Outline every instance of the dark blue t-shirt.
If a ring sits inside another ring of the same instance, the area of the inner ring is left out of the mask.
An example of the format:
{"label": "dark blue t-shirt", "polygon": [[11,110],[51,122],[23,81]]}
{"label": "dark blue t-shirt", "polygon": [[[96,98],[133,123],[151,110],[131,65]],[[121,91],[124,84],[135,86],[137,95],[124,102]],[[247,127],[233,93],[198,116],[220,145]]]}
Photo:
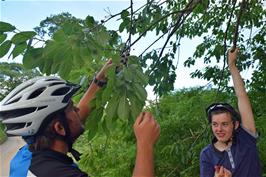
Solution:
{"label": "dark blue t-shirt", "polygon": [[231,171],[233,177],[261,177],[261,166],[256,146],[256,138],[257,137],[253,136],[241,127],[237,129],[235,136],[235,140],[230,148],[222,152],[216,149],[213,144],[210,144],[204,148],[201,152],[200,157],[200,177],[214,177],[215,169],[213,168],[217,165],[222,166]]}

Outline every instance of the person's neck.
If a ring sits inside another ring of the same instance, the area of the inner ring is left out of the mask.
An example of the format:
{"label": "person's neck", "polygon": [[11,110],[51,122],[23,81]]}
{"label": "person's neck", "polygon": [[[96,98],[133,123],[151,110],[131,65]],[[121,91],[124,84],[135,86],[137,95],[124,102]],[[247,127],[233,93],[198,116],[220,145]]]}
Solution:
{"label": "person's neck", "polygon": [[215,143],[214,144],[215,148],[222,152],[223,151],[227,149],[228,149],[228,146],[229,148],[232,144],[232,141],[227,142],[229,143],[218,141]]}
{"label": "person's neck", "polygon": [[54,141],[51,147],[52,150],[60,152],[66,154],[68,151],[69,150],[68,147],[67,143],[61,140],[54,140]]}

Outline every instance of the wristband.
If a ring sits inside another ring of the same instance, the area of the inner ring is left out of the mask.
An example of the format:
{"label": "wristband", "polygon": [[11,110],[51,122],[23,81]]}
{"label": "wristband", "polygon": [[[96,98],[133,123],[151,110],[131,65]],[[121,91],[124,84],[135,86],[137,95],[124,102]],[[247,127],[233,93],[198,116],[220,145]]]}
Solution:
{"label": "wristband", "polygon": [[93,81],[97,86],[102,87],[108,83],[106,81],[102,81],[97,79],[96,76],[94,76]]}

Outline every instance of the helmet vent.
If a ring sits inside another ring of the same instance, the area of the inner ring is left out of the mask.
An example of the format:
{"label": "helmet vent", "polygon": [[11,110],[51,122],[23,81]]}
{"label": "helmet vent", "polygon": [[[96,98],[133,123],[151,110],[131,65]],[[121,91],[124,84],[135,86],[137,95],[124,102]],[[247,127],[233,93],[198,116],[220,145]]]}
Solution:
{"label": "helmet vent", "polygon": [[38,109],[38,111],[48,107],[49,106],[41,106],[43,107],[38,107],[37,111]]}
{"label": "helmet vent", "polygon": [[7,102],[3,105],[6,105],[18,102],[21,98],[22,97],[19,97],[9,102]]}
{"label": "helmet vent", "polygon": [[47,88],[43,87],[41,88],[40,88],[33,92],[28,98],[28,99],[32,99],[38,97],[42,92],[43,94],[43,91]]}
{"label": "helmet vent", "polygon": [[64,88],[60,88],[56,90],[52,93],[52,96],[58,96],[65,95],[69,92],[70,88],[71,87],[62,87]]}
{"label": "helmet vent", "polygon": [[6,130],[13,130],[20,129],[25,127],[25,123],[9,123],[11,124],[6,124]]}
{"label": "helmet vent", "polygon": [[[35,83],[30,83],[32,84],[27,85],[16,92],[10,97],[11,98],[6,101],[7,102],[14,97],[19,93],[29,87],[33,85]],[[11,102],[8,104],[13,103],[14,103],[15,100]],[[16,101],[18,101],[17,98]],[[20,99],[20,98],[19,97],[19,99]]]}
{"label": "helmet vent", "polygon": [[66,84],[63,82],[59,82],[61,81],[57,82],[54,82],[48,85],[51,86],[63,84]]}
{"label": "helmet vent", "polygon": [[60,79],[54,78],[49,78],[51,79],[47,79],[44,81],[58,81]]}
{"label": "helmet vent", "polygon": [[15,109],[17,110],[4,111],[0,112],[0,117],[4,119],[3,120],[9,119],[10,118],[14,118],[26,115],[31,113],[35,111],[36,109],[35,107],[31,107],[31,108]]}
{"label": "helmet vent", "polygon": [[25,127],[27,127],[31,126],[32,122],[27,122]]}

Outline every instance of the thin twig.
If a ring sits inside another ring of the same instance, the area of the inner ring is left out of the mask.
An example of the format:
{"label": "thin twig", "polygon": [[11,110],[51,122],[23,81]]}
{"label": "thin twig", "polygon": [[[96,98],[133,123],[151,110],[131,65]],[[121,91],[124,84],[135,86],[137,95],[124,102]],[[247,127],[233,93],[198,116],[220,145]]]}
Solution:
{"label": "thin twig", "polygon": [[[187,5],[186,7],[179,16],[179,18],[176,23],[175,23],[173,28],[171,32],[169,34],[166,40],[160,53],[158,59],[153,63],[155,63],[153,68],[151,68],[151,71],[155,68],[161,57],[166,46],[168,42],[172,36],[173,35],[174,35],[178,28],[183,24],[186,19],[191,13],[196,6],[202,1],[200,0],[191,0]],[[186,14],[184,13],[187,12]]]}
{"label": "thin twig", "polygon": [[132,46],[144,36],[147,32],[148,31],[154,26],[158,24],[159,22],[168,17],[171,15],[179,13],[184,13],[190,10],[191,9],[185,9],[183,10],[175,11],[168,14],[167,14],[159,19],[157,20],[153,23],[147,28],[146,27],[145,31],[141,34],[140,35],[131,45]]}

